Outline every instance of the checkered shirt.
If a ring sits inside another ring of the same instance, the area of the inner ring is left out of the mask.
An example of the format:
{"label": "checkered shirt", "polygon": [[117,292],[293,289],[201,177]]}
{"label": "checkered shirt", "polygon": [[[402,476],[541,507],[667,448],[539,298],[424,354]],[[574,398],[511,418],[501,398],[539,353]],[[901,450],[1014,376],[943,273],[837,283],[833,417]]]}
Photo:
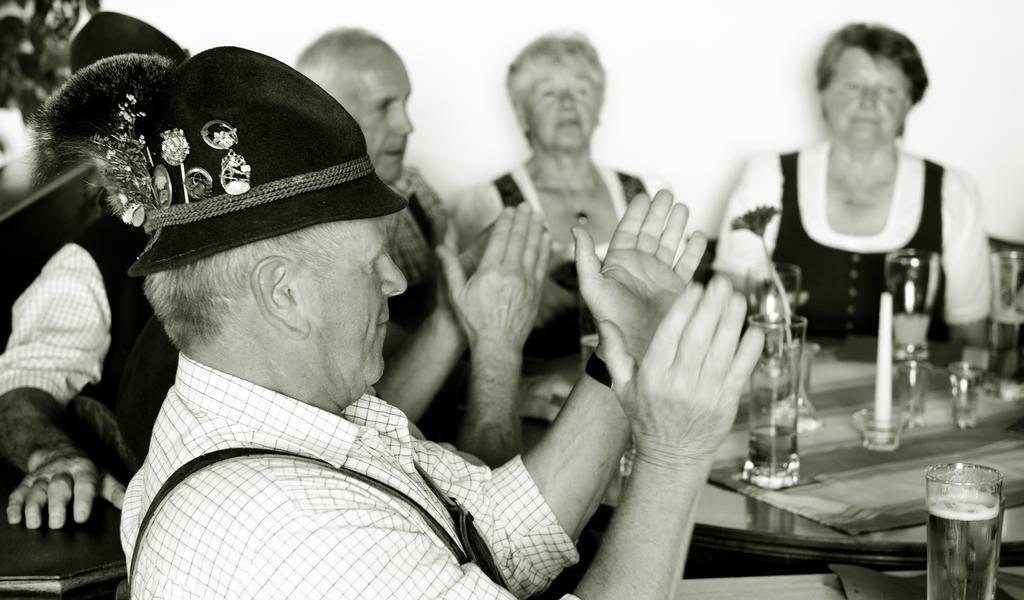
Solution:
{"label": "checkered shirt", "polygon": [[51,394],[60,404],[66,404],[87,385],[97,383],[111,342],[110,329],[111,320],[110,309],[102,277],[94,260],[84,248],[75,244],[66,244],[48,261],[39,275],[18,299],[12,308],[12,332],[0,360],[0,394],[22,387],[36,388]]}
{"label": "checkered shirt", "polygon": [[[410,286],[426,281],[435,271],[435,260],[433,248],[428,242],[410,209],[406,209],[400,213],[398,224],[392,234],[390,249],[390,255],[405,276]],[[394,188],[407,199],[414,193],[433,227],[435,238],[434,243],[439,244],[443,237],[447,221],[442,200],[414,167],[406,167],[400,179],[394,184]]]}
{"label": "checkered shirt", "polygon": [[[166,496],[149,525],[131,584],[135,597],[511,598],[472,563],[462,567],[419,515],[405,503],[326,466],[287,457],[261,456],[229,459],[195,473]],[[540,592],[559,571],[579,559],[572,541],[558,522],[518,457],[496,470],[475,466],[435,444],[411,438],[404,414],[373,396],[365,395],[337,416],[180,356],[175,386],[170,390],[156,422],[149,453],[142,468],[131,481],[124,500],[120,537],[130,564],[140,523],[156,491],[174,470],[196,456],[218,449],[236,447],[272,448],[313,457],[366,474],[407,494],[455,535],[447,512],[415,471],[414,459],[440,488],[472,512],[514,594],[521,597]]]}

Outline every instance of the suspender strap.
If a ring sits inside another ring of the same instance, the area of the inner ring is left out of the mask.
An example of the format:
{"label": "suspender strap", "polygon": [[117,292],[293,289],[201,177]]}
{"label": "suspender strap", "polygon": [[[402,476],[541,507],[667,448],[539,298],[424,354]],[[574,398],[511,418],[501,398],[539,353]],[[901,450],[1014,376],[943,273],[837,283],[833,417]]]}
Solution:
{"label": "suspender strap", "polygon": [[510,589],[495,561],[488,544],[474,524],[474,519],[471,513],[462,507],[457,501],[440,490],[417,463],[416,469],[424,481],[434,494],[442,503],[452,518],[462,546],[468,554],[470,562],[476,564],[492,581],[506,589]]}
{"label": "suspender strap", "polygon": [[[387,484],[343,466],[339,468],[323,460],[280,450],[253,448],[230,448],[214,451],[197,457],[178,468],[163,484],[154,497],[140,525],[129,570],[129,583],[134,576],[140,549],[150,522],[161,502],[177,485],[196,472],[216,463],[238,457],[265,456],[285,456],[319,464],[358,480],[367,485],[404,502],[418,513],[458,561],[462,565],[473,562],[496,583],[507,589],[508,587],[496,565],[485,541],[473,524],[473,516],[435,486],[428,476],[416,464],[417,471],[430,489],[453,517],[455,528],[464,544],[459,544],[437,520],[423,507],[403,492]],[[130,596],[130,588],[118,586],[118,598]]]}

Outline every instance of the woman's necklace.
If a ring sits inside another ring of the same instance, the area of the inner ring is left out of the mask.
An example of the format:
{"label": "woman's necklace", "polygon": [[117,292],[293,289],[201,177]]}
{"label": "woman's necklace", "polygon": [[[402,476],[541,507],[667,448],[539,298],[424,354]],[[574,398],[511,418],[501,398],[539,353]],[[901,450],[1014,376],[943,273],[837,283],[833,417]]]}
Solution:
{"label": "woman's necklace", "polygon": [[583,226],[590,222],[591,217],[586,205],[597,191],[597,180],[591,179],[586,187],[570,187],[562,185],[553,185],[547,182],[534,182],[537,189],[560,196],[569,207],[569,211],[578,225]]}

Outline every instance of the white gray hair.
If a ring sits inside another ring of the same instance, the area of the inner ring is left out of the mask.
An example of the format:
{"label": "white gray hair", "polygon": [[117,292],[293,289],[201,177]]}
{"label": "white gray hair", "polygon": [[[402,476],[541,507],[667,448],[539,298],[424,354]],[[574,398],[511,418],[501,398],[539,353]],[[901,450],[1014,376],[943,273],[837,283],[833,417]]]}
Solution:
{"label": "white gray hair", "polygon": [[147,275],[144,284],[144,293],[174,346],[186,353],[211,342],[221,333],[234,308],[245,296],[252,270],[259,261],[269,256],[285,256],[317,269],[325,269],[330,265],[344,236],[335,223],[323,223],[286,234],[254,242],[218,253],[182,267]]}
{"label": "white gray hair", "polygon": [[364,29],[341,27],[325,33],[303,50],[296,61],[296,69],[319,85],[326,87],[343,73],[343,65],[339,64],[341,58],[371,48],[384,48],[398,56],[392,47],[377,35]]}
{"label": "white gray hair", "polygon": [[541,62],[560,63],[578,62],[590,71],[599,95],[603,98],[605,86],[605,72],[595,48],[583,33],[572,31],[559,31],[543,35],[531,42],[520,51],[509,67],[506,82],[507,91],[514,106],[519,108],[534,83],[535,72],[534,67]]}

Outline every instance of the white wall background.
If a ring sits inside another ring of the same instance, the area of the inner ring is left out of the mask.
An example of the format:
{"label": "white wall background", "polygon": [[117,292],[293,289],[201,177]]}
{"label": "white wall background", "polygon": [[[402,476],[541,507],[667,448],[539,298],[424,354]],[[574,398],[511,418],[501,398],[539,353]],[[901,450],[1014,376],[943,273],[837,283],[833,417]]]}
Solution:
{"label": "white wall background", "polygon": [[103,8],[137,16],[155,24],[194,53],[217,45],[236,45],[260,51],[292,64],[304,46],[324,31],[337,26],[361,26],[380,34],[404,57],[414,85],[410,111],[417,129],[410,141],[409,158],[447,198],[520,162],[527,153],[503,90],[506,65],[526,42],[549,30],[569,27],[585,32],[599,50],[609,76],[606,103],[594,150],[599,161],[637,172],[661,175],[692,208],[694,226],[715,234],[727,196],[746,160],[755,153],[793,149],[822,137],[813,78],[814,63],[827,35],[851,20],[881,22],[905,33],[919,46],[932,82],[923,102],[910,115],[905,143],[909,150],[971,173],[981,187],[989,234],[1024,242],[1024,3],[1017,0],[858,0],[724,0],[688,4],[639,0],[614,2],[531,0],[498,3],[467,0],[373,0],[260,2],[236,0],[104,0]]}

